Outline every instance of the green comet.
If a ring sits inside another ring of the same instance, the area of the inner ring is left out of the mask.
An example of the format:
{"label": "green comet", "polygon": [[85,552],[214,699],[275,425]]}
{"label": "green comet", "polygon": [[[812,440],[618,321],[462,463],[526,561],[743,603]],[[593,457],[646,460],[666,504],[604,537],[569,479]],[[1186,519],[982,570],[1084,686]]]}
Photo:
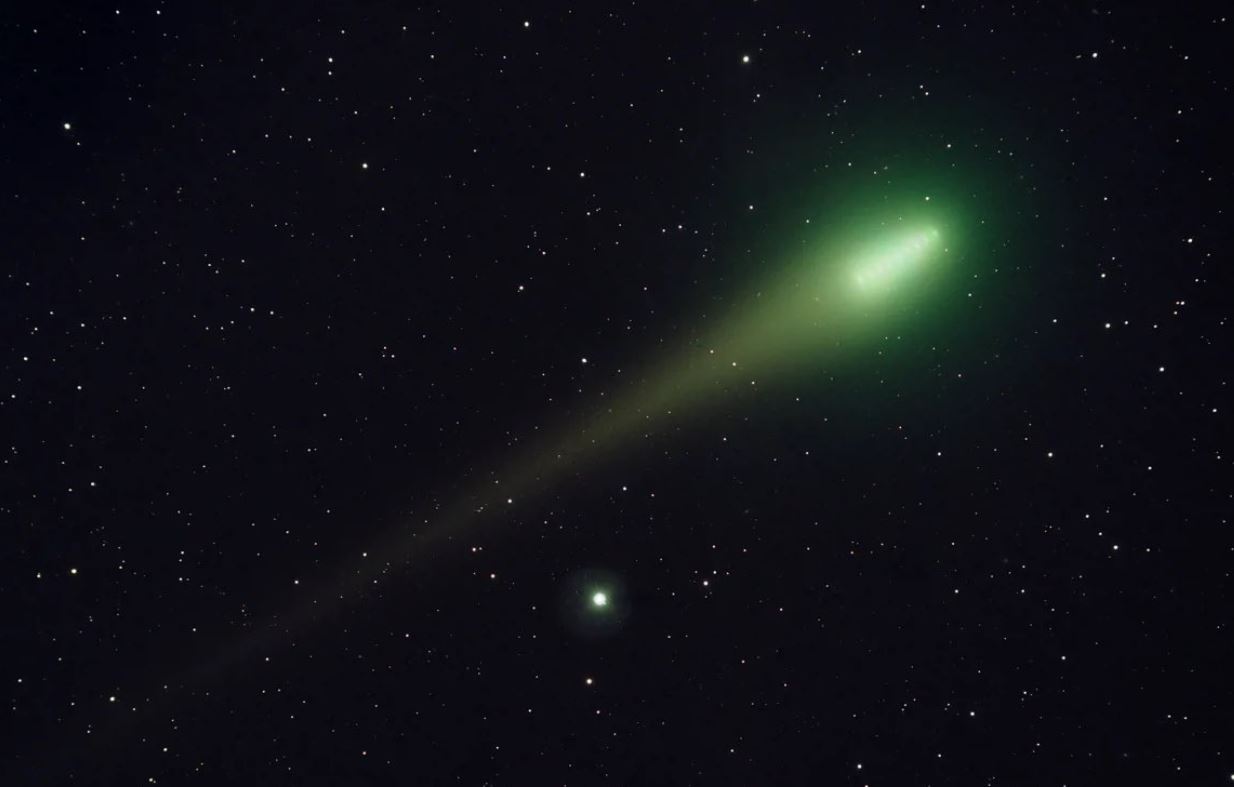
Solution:
{"label": "green comet", "polygon": [[[910,303],[926,289],[927,275],[948,252],[938,222],[892,215],[853,223],[846,238],[804,249],[802,259],[784,266],[785,272],[754,292],[696,339],[647,366],[641,374],[625,375],[626,383],[604,394],[597,407],[565,422],[514,450],[494,473],[484,475],[435,516],[431,525],[409,536],[404,530],[369,551],[390,557],[391,564],[404,564],[435,539],[451,539],[465,526],[478,526],[488,510],[504,508],[504,502],[543,493],[563,477],[579,473],[590,460],[612,458],[653,432],[701,417],[729,394],[763,380],[772,383],[814,365],[843,347],[842,343],[885,324],[895,303]],[[350,567],[340,577],[340,584],[356,593],[364,589],[372,571]],[[613,605],[613,598],[600,586],[588,596],[593,610]]]}
{"label": "green comet", "polygon": [[[568,418],[556,428],[537,429],[533,439],[521,442],[491,471],[478,475],[425,519],[391,528],[363,553],[317,584],[320,592],[214,662],[217,669],[260,647],[267,637],[315,623],[371,593],[416,559],[426,559],[465,532],[475,539],[483,528],[504,520],[488,514],[551,489],[557,483],[582,472],[589,461],[612,458],[652,433],[680,426],[687,418],[697,420],[732,393],[758,383],[789,379],[886,325],[895,306],[916,303],[929,291],[927,277],[949,253],[939,223],[920,211],[872,216],[867,209],[856,221],[837,216],[821,236],[816,224],[766,285],[751,289],[722,316],[639,373],[622,375],[623,384],[604,394],[592,409]],[[619,621],[625,610],[613,587],[595,584],[581,598],[593,619]]]}

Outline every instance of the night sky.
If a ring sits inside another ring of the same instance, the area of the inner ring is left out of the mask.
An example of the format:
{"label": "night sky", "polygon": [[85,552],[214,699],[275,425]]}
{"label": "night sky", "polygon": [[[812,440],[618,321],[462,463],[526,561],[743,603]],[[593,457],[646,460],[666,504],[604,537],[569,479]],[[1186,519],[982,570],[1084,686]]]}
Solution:
{"label": "night sky", "polygon": [[745,3],[25,3],[0,11],[0,521],[4,526],[0,668],[6,701],[0,774],[6,784],[985,785],[1230,784],[1234,777],[1234,474],[1230,473],[1234,282],[1229,266],[1234,22],[1202,3]]}

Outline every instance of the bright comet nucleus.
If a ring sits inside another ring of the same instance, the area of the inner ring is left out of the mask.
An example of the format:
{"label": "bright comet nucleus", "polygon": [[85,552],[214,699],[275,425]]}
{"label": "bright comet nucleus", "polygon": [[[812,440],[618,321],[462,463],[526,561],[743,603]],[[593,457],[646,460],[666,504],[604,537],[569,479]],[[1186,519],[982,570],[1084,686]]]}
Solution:
{"label": "bright comet nucleus", "polygon": [[941,231],[935,227],[928,227],[901,235],[858,256],[852,266],[852,281],[857,292],[867,295],[877,295],[888,292],[921,268],[941,250]]}

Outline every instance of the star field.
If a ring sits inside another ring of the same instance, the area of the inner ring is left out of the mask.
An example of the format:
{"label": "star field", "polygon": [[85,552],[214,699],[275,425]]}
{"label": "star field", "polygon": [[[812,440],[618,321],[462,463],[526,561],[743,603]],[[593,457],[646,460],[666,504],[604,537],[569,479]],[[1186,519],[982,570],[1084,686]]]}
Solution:
{"label": "star field", "polygon": [[5,522],[2,784],[457,784],[1198,785],[1234,783],[1230,370],[1231,21],[1203,4],[819,4],[760,0],[730,4],[191,4],[27,4],[0,18],[0,200],[5,252],[0,283],[0,520]]}

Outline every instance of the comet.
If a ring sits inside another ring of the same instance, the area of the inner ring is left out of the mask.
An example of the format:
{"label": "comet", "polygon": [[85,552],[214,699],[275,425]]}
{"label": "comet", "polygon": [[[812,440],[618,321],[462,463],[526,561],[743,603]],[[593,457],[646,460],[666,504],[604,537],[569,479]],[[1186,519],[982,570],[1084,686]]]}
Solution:
{"label": "comet", "polygon": [[[221,670],[350,606],[390,585],[395,577],[414,564],[428,568],[449,542],[465,535],[472,539],[487,535],[507,519],[500,514],[510,506],[542,494],[583,471],[593,462],[612,458],[667,424],[699,419],[729,393],[757,376],[769,380],[818,361],[819,353],[832,351],[860,325],[879,324],[879,310],[903,295],[911,295],[923,286],[929,272],[949,255],[943,232],[936,224],[905,225],[903,221],[892,221],[847,243],[820,245],[819,250],[806,249],[784,274],[752,292],[709,330],[699,331],[696,339],[665,355],[604,396],[602,402],[517,447],[502,460],[492,461],[492,471],[473,477],[425,522],[393,525],[373,543],[339,565],[333,575],[311,585],[316,590],[296,608],[274,617],[196,671],[206,673]],[[597,584],[583,595],[592,618],[620,608],[608,587]]]}

